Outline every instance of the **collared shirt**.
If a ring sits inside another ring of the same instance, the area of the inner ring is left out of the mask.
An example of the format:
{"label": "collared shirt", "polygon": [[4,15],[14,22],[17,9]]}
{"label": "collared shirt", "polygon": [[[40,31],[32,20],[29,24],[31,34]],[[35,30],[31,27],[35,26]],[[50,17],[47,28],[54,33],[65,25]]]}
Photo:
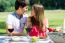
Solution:
{"label": "collared shirt", "polygon": [[26,14],[22,14],[24,15],[20,17],[21,16],[17,16],[19,15],[15,12],[13,13],[8,15],[6,22],[7,25],[11,25],[12,27],[13,29],[14,27],[14,31],[17,32],[22,32],[27,21],[27,15]]}

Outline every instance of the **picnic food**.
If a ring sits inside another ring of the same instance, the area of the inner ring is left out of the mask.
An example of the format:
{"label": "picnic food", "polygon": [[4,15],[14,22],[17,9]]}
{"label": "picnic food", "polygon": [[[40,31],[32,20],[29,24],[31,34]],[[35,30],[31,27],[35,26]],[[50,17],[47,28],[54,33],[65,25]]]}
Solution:
{"label": "picnic food", "polygon": [[32,42],[36,42],[38,38],[39,37],[33,36],[32,37]]}
{"label": "picnic food", "polygon": [[47,38],[47,34],[45,32],[42,37],[41,35],[40,38],[40,39],[44,39]]}
{"label": "picnic food", "polygon": [[55,30],[55,28],[48,28],[49,32],[54,32]]}
{"label": "picnic food", "polygon": [[17,36],[13,36],[12,39],[12,40],[17,41],[21,40],[21,38]]}
{"label": "picnic food", "polygon": [[63,32],[61,29],[57,29],[58,32]]}

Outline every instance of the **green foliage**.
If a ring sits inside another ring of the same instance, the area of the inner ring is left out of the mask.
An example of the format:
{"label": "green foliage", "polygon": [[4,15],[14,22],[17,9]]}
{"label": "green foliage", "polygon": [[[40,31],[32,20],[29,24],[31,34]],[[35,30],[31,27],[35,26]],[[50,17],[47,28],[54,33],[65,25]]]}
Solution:
{"label": "green foliage", "polygon": [[[11,7],[13,7],[15,5],[15,0],[12,1],[12,0],[0,0],[0,10],[2,12],[2,11],[7,11],[8,10],[8,11],[10,10],[10,11],[12,10]],[[8,9],[9,9],[9,10]]]}
{"label": "green foliage", "polygon": [[65,0],[40,0],[40,3],[47,9],[65,9]]}
{"label": "green foliage", "polygon": [[42,4],[45,8],[46,9],[65,9],[65,0],[32,0],[30,1],[34,2],[29,5],[33,4],[32,5],[35,3],[40,4]]}
{"label": "green foliage", "polygon": [[[65,0],[28,0],[30,2],[31,1],[30,5],[33,5],[34,3],[41,4],[44,6],[45,9],[65,9]],[[3,12],[3,11],[14,11],[15,0],[0,0],[0,12]],[[30,10],[31,8],[29,8]],[[29,4],[28,4],[29,5]],[[30,7],[30,6],[29,6]]]}

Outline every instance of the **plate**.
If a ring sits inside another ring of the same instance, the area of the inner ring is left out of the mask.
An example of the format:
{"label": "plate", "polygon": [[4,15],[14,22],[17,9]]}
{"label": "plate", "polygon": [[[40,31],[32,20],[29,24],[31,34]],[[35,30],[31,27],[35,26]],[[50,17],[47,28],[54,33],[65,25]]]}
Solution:
{"label": "plate", "polygon": [[25,42],[30,40],[26,37],[22,36],[13,36],[12,39],[14,41],[20,41]]}
{"label": "plate", "polygon": [[7,36],[0,36],[0,38],[5,38]]}
{"label": "plate", "polygon": [[12,39],[12,41],[20,41],[21,39],[21,38],[17,36],[13,36]]}

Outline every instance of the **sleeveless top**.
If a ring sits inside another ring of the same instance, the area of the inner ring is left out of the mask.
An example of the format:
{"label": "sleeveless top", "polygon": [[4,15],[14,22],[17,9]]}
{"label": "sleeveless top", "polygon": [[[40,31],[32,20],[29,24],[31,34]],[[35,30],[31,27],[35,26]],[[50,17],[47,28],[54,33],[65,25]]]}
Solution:
{"label": "sleeveless top", "polygon": [[47,34],[47,29],[46,28],[41,31],[38,25],[36,24],[38,23],[33,16],[32,18],[31,16],[32,27],[30,33],[29,31],[29,36],[38,36],[36,37],[41,36],[46,36]]}

